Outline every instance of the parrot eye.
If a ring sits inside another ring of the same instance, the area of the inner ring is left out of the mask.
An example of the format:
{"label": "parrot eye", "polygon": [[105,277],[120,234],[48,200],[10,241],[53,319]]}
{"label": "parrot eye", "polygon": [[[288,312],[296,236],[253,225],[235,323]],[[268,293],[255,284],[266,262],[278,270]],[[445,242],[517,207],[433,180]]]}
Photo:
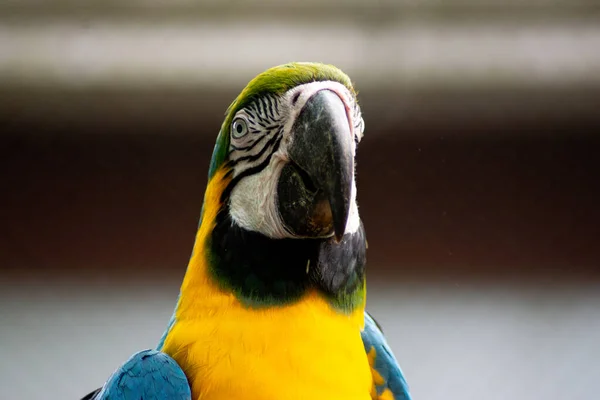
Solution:
{"label": "parrot eye", "polygon": [[238,139],[244,136],[248,133],[248,126],[246,120],[242,118],[237,118],[233,121],[232,126],[232,136],[236,139]]}

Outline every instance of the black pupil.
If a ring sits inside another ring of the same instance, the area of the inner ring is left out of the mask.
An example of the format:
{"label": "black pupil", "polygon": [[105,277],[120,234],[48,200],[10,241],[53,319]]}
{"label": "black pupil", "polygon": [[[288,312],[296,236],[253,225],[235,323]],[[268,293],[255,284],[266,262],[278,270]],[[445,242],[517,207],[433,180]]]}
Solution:
{"label": "black pupil", "polygon": [[241,123],[239,121],[236,125],[236,129],[237,133],[242,133],[243,129],[243,127]]}

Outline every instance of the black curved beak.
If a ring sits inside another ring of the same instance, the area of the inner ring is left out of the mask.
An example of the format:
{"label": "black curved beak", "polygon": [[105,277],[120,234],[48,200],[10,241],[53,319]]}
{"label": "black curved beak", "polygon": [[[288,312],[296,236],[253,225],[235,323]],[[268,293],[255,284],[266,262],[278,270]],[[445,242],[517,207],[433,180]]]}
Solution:
{"label": "black curved beak", "polygon": [[296,120],[293,127],[293,135],[288,152],[291,162],[283,168],[278,187],[279,204],[280,212],[288,229],[297,235],[313,237],[326,236],[334,234],[338,243],[344,235],[349,213],[354,172],[354,158],[352,152],[352,143],[353,139],[344,103],[337,94],[329,90],[321,90],[308,99]]}

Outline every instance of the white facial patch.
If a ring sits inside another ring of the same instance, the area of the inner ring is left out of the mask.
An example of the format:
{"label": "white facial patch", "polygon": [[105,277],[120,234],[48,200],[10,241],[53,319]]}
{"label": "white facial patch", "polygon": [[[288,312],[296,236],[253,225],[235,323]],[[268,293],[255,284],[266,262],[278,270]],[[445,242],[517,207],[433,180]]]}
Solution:
{"label": "white facial patch", "polygon": [[239,226],[251,231],[259,232],[271,238],[279,239],[295,237],[285,229],[277,207],[277,187],[282,169],[288,161],[281,148],[272,156],[268,166],[258,173],[247,176],[240,180],[234,188],[230,197],[230,214],[232,218]]}
{"label": "white facial patch", "polygon": [[[364,123],[360,114],[360,110],[352,95],[344,85],[331,81],[309,83],[295,87],[279,97],[269,96],[246,109],[239,111],[233,119],[242,118],[248,125],[248,133],[242,137],[231,137],[230,159],[236,161],[233,173],[234,178],[253,168],[261,168],[268,159],[268,164],[258,172],[243,177],[233,189],[230,198],[230,212],[232,219],[241,227],[250,231],[255,231],[276,239],[297,237],[286,229],[279,213],[277,205],[277,186],[282,169],[289,159],[287,150],[293,141],[292,129],[295,121],[307,101],[318,91],[329,90],[337,94],[345,105],[351,132],[353,136],[351,148],[353,158],[356,152],[356,143],[363,137]],[[345,232],[353,233],[358,230],[360,222],[356,198],[356,183],[353,177],[349,215]],[[278,149],[273,152],[275,145]]]}

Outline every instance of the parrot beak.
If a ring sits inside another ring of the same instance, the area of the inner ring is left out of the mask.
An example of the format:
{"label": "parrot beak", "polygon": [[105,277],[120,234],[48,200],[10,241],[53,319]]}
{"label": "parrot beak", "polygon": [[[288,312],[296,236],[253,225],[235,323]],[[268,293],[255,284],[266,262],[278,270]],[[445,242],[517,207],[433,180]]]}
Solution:
{"label": "parrot beak", "polygon": [[337,94],[329,90],[321,90],[308,99],[293,125],[291,144],[288,150],[290,162],[284,166],[278,185],[278,194],[279,210],[287,229],[296,235],[306,237],[327,237],[333,234],[338,243],[344,235],[349,213],[354,175],[354,158],[352,150],[353,138],[344,103]]}

